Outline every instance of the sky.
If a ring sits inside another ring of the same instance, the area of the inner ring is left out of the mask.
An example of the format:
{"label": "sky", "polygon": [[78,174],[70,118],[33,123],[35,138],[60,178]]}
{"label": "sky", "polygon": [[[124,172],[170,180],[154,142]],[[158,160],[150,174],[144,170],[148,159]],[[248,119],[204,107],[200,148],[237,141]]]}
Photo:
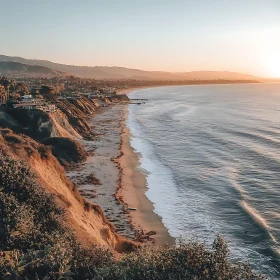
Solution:
{"label": "sky", "polygon": [[0,54],[36,59],[43,59],[65,64],[95,66],[120,66],[145,70],[180,72],[204,70],[242,72],[264,77],[280,77],[280,0],[143,0],[4,0],[0,0],[1,13],[0,18]]}

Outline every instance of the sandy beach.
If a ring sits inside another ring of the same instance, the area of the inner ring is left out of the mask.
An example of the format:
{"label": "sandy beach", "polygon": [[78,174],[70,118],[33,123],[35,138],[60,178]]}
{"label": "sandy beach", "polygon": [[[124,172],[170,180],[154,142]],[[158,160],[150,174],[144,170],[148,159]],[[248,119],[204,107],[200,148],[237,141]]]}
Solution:
{"label": "sandy beach", "polygon": [[[79,190],[83,196],[93,203],[95,203],[101,206],[107,219],[113,223],[118,233],[131,239],[135,239],[135,231],[146,233],[154,231],[157,234],[151,236],[150,241],[155,241],[156,245],[175,244],[174,238],[170,237],[159,216],[153,212],[154,208],[152,203],[148,199],[145,194],[147,190],[147,186],[145,174],[141,173],[138,169],[139,163],[139,157],[134,151],[130,144],[130,133],[129,128],[125,125],[128,112],[128,104],[124,104],[120,103],[97,109],[93,117],[88,120],[96,135],[95,139],[91,141],[80,140],[86,149],[90,154],[86,161],[67,173],[68,177],[79,185]],[[127,93],[136,89],[128,89]],[[136,208],[136,210],[128,210],[128,208]]]}
{"label": "sandy beach", "polygon": [[124,124],[123,128],[121,149],[123,154],[119,160],[120,166],[122,170],[121,183],[121,187],[118,192],[118,196],[122,197],[123,201],[127,204],[128,208],[136,208],[136,211],[129,211],[129,213],[133,227],[137,229],[142,228],[147,233],[155,230],[156,234],[151,237],[154,238],[156,245],[175,244],[175,239],[171,237],[162,222],[162,219],[157,214],[153,212],[154,208],[152,203],[145,194],[147,190],[147,185],[146,176],[139,169],[139,156],[130,145],[130,138],[131,136],[129,128],[125,126],[125,122],[128,112],[128,107],[124,106]]}
{"label": "sandy beach", "polygon": [[101,206],[107,219],[115,226],[117,232],[122,235],[134,239],[134,232],[132,229],[129,216],[123,210],[123,205],[114,197],[119,187],[121,174],[116,160],[120,155],[122,124],[123,116],[122,118],[124,104],[117,104],[106,107],[99,107],[92,117],[91,115],[88,121],[93,129],[96,136],[94,140],[89,141],[81,140],[81,142],[89,153],[87,160],[67,173],[68,177],[79,185],[79,190],[82,195],[91,202]]}

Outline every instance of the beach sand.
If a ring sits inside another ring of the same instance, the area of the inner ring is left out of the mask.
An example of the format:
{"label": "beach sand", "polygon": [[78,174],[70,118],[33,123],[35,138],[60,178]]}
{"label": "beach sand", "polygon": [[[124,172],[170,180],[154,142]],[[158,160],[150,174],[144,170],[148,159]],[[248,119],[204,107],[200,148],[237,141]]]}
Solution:
{"label": "beach sand", "polygon": [[123,117],[122,117],[124,104],[117,104],[106,107],[101,107],[97,109],[93,116],[89,118],[88,123],[92,126],[93,130],[96,135],[95,139],[90,141],[80,140],[81,143],[90,154],[85,162],[80,164],[72,170],[67,173],[68,177],[79,185],[79,191],[86,199],[101,206],[107,219],[114,224],[116,231],[121,235],[134,239],[134,232],[131,226],[129,216],[123,210],[123,205],[114,197],[119,187],[121,174],[117,160],[121,153],[120,149]]}
{"label": "beach sand", "polygon": [[[133,239],[135,235],[135,229],[143,229],[145,233],[151,231],[155,231],[156,235],[150,236],[155,239],[157,245],[174,244],[175,240],[169,235],[159,216],[153,212],[154,208],[152,203],[148,199],[145,194],[147,190],[145,174],[137,170],[139,163],[139,158],[130,145],[130,135],[129,128],[125,126],[128,110],[128,104],[119,103],[103,108],[98,108],[89,122],[96,134],[96,138],[90,141],[80,140],[88,152],[91,152],[86,161],[67,173],[68,177],[79,185],[79,190],[83,196],[91,202],[101,206],[107,219],[113,223],[117,232],[121,235]],[[127,206],[137,208],[136,211],[127,210]]]}

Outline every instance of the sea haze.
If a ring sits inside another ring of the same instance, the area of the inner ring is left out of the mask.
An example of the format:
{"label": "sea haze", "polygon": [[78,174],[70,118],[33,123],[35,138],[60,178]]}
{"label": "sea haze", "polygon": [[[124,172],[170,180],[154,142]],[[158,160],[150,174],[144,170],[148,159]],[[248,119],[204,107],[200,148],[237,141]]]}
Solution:
{"label": "sea haze", "polygon": [[172,237],[182,237],[188,240],[193,239],[205,242],[207,246],[211,245],[216,235],[220,232],[228,242],[231,250],[231,257],[236,260],[248,260],[255,269],[269,275],[275,279],[280,277],[280,164],[280,84],[241,84],[239,85],[215,85],[168,87],[155,88],[133,91],[129,98],[148,98],[147,103],[140,105],[130,104],[127,124],[132,132],[131,145],[140,155],[141,167],[147,175],[148,189],[146,195],[154,204],[156,213],[161,216]]}

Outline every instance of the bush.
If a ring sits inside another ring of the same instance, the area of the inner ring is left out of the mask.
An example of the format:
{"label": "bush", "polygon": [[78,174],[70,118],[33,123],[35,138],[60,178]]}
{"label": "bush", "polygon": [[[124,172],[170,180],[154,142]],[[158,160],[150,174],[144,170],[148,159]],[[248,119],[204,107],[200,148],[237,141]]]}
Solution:
{"label": "bush", "polygon": [[3,134],[4,139],[8,142],[11,142],[16,144],[20,144],[22,142],[20,138],[19,137],[15,135],[11,135]]}
{"label": "bush", "polygon": [[54,196],[47,193],[42,186],[37,184],[35,176],[23,162],[19,162],[0,152],[0,260],[0,279],[42,279],[47,276],[47,279],[66,279],[74,275],[73,271],[78,275],[88,275],[88,268],[94,266],[112,262],[113,258],[112,252],[106,249],[95,247],[87,249],[78,244],[71,229],[67,228],[64,224],[64,220],[66,219],[65,212],[55,201]]}
{"label": "bush", "polygon": [[[57,205],[53,196],[45,192],[43,188],[37,184],[33,173],[26,167],[24,163],[18,162],[7,156],[2,156],[0,164],[0,210],[2,218],[3,230],[4,234],[2,244],[10,249],[20,249],[24,250],[31,249],[38,249],[46,244],[50,244],[52,238],[53,232],[57,232],[63,234],[70,232],[63,226],[64,210]],[[26,234],[28,237],[23,243],[22,239]],[[26,243],[28,238],[29,245]],[[18,239],[22,240],[17,242]],[[24,235],[22,234],[24,230]]]}
{"label": "bush", "polygon": [[42,144],[46,145],[51,146],[51,148],[53,155],[57,158],[61,165],[67,166],[78,163],[85,160],[87,156],[87,154],[82,145],[75,141],[69,138],[59,137],[50,137],[52,138],[43,139]]}
{"label": "bush", "polygon": [[182,243],[177,246],[169,247],[144,247],[133,253],[128,254],[118,262],[108,267],[98,268],[96,272],[96,279],[109,280],[115,280],[122,279],[137,280],[166,279],[164,280],[187,279],[215,280],[226,279],[245,280],[252,279],[257,280],[266,279],[265,277],[253,273],[250,267],[246,265],[234,265],[229,261],[227,244],[220,235],[214,242],[212,250],[207,249],[204,245],[194,242]]}

